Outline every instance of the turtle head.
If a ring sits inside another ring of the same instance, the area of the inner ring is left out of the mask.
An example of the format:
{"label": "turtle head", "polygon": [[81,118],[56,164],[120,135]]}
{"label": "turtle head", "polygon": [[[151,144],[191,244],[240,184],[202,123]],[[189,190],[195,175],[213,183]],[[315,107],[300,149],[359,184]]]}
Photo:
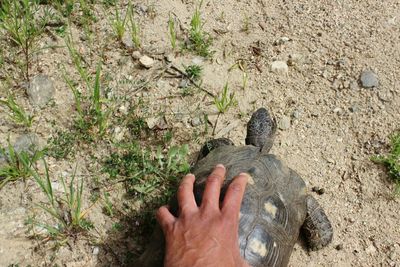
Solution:
{"label": "turtle head", "polygon": [[253,113],[251,118],[247,125],[247,133],[245,141],[246,145],[252,145],[260,148],[260,150],[267,152],[272,148],[273,142],[276,130],[276,124],[275,119],[271,117],[268,111],[264,108],[260,108],[255,112]]}

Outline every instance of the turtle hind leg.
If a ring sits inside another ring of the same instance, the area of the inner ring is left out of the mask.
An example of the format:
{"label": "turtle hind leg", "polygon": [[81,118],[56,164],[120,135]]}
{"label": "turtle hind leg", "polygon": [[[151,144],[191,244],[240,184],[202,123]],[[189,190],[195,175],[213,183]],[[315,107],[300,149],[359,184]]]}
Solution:
{"label": "turtle hind leg", "polygon": [[228,145],[234,146],[234,144],[230,139],[226,138],[216,138],[218,139],[213,139],[206,142],[205,143],[201,149],[198,156],[197,161],[198,161],[205,157],[213,150],[218,147],[225,146],[230,146]]}
{"label": "turtle hind leg", "polygon": [[302,235],[303,235],[308,246],[312,250],[317,250],[322,248],[328,245],[331,241],[333,237],[333,229],[331,224],[327,216],[315,198],[311,196],[307,196],[306,202],[307,204],[307,212],[306,217],[301,229]]}
{"label": "turtle hind leg", "polygon": [[260,150],[267,152],[270,150],[273,144],[274,137],[276,130],[276,123],[274,119],[273,119],[265,108],[261,108],[254,112],[250,120],[247,125],[247,133],[245,141],[246,145],[252,145],[260,148]]}

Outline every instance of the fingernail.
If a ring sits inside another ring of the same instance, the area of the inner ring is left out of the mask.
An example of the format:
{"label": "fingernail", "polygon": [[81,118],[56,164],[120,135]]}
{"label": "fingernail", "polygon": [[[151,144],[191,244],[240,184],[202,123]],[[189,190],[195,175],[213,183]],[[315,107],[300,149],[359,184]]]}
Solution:
{"label": "fingernail", "polygon": [[191,177],[195,178],[194,174],[190,173],[189,173],[185,175],[187,176],[185,177]]}
{"label": "fingernail", "polygon": [[221,168],[225,169],[225,166],[222,164],[218,164],[217,163],[216,168],[219,167],[217,168]]}
{"label": "fingernail", "polygon": [[246,180],[249,180],[250,176],[248,173],[243,173],[245,172],[241,173],[240,172],[239,176],[243,176],[246,177]]}

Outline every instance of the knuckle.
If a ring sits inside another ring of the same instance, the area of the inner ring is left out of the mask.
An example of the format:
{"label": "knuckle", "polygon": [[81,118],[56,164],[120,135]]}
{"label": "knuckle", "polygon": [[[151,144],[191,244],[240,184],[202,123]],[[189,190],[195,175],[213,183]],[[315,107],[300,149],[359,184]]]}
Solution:
{"label": "knuckle", "polygon": [[229,187],[231,191],[235,192],[240,193],[243,189],[242,185],[238,183],[232,183]]}
{"label": "knuckle", "polygon": [[210,176],[208,176],[207,181],[209,183],[218,183],[220,181],[220,177],[218,175],[214,174],[210,174]]}

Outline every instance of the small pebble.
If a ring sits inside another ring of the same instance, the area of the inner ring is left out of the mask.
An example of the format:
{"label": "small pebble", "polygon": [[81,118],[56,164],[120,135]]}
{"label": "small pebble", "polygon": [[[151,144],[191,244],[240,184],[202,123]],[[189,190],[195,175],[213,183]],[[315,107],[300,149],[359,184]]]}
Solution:
{"label": "small pebble", "polygon": [[271,71],[278,74],[287,74],[288,72],[288,66],[286,62],[284,61],[273,61],[271,65]]}
{"label": "small pebble", "polygon": [[367,88],[369,88],[378,87],[379,83],[378,76],[372,71],[370,70],[366,70],[361,73],[360,80],[362,87]]}
{"label": "small pebble", "polygon": [[154,60],[151,58],[145,55],[143,56],[139,59],[139,61],[143,67],[148,68],[148,69],[152,67],[154,63]]}
{"label": "small pebble", "polygon": [[179,86],[177,87],[182,88],[186,88],[190,85],[190,81],[187,79],[182,79],[180,82]]}
{"label": "small pebble", "polygon": [[165,57],[166,61],[170,63],[174,61],[175,57],[171,54],[170,54],[166,56]]}
{"label": "small pebble", "polygon": [[301,112],[300,111],[296,109],[296,110],[293,111],[292,116],[294,119],[299,119],[301,115]]}
{"label": "small pebble", "polygon": [[291,124],[290,118],[287,116],[283,116],[280,120],[278,124],[278,128],[282,130],[286,130],[290,128]]}
{"label": "small pebble", "polygon": [[357,90],[359,87],[357,82],[353,80],[353,81],[350,82],[349,87],[351,90]]}
{"label": "small pebble", "polygon": [[100,250],[99,247],[94,247],[92,253],[94,255],[98,255]]}
{"label": "small pebble", "polygon": [[334,247],[336,250],[342,250],[343,248],[343,244],[339,244]]}
{"label": "small pebble", "polygon": [[332,111],[335,113],[339,115],[341,114],[343,110],[339,107],[337,107]]}
{"label": "small pebble", "polygon": [[202,124],[202,122],[200,118],[196,117],[197,118],[193,118],[191,121],[191,125],[194,127],[196,127]]}
{"label": "small pebble", "polygon": [[313,188],[312,186],[312,191],[320,195],[324,194],[325,193],[325,189],[323,188],[319,188],[321,187],[314,186]]}
{"label": "small pebble", "polygon": [[125,32],[123,36],[122,37],[121,41],[125,47],[129,49],[133,49],[135,45],[134,44],[130,35],[128,32]]}
{"label": "small pebble", "polygon": [[289,37],[280,37],[279,39],[275,40],[273,44],[275,45],[275,46],[284,44],[291,40]]}
{"label": "small pebble", "polygon": [[132,53],[132,58],[137,59],[135,60],[139,60],[142,56],[140,52],[139,51],[135,51],[133,52]]}

